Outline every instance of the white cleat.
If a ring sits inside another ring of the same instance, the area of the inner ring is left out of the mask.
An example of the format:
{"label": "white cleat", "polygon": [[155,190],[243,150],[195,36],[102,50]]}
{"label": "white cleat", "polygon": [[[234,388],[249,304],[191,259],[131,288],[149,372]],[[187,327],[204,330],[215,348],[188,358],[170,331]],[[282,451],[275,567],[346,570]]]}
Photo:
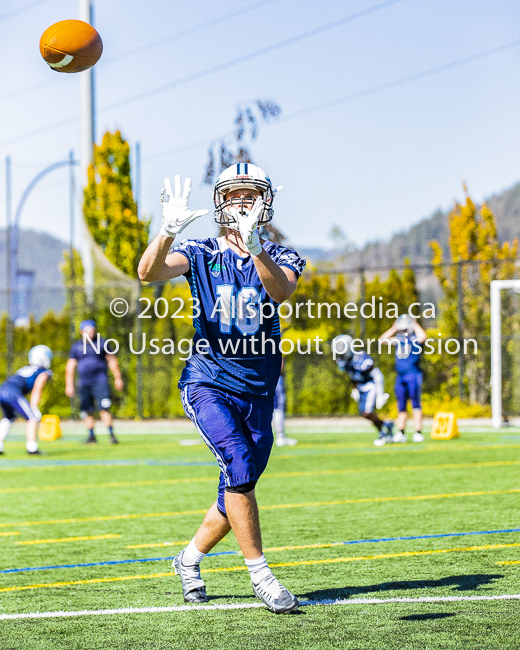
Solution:
{"label": "white cleat", "polygon": [[413,442],[416,443],[420,443],[424,442],[424,438],[423,434],[419,432],[415,432],[412,437]]}
{"label": "white cleat", "polygon": [[407,435],[400,431],[396,431],[393,435],[392,439],[393,443],[406,443],[407,441]]}
{"label": "white cleat", "polygon": [[392,443],[393,439],[392,435],[387,435],[383,434],[373,441],[373,444],[377,447],[381,447],[388,443]]}
{"label": "white cleat", "polygon": [[276,438],[275,443],[276,447],[291,446],[295,446],[298,442],[298,440],[292,438],[284,437],[282,438]]}
{"label": "white cleat", "polygon": [[281,584],[270,571],[256,586],[253,582],[253,589],[255,594],[266,606],[270,611],[278,614],[283,613],[287,613],[296,609],[299,605],[298,599]]}
{"label": "white cleat", "polygon": [[184,601],[188,603],[192,603],[199,604],[208,602],[208,598],[206,594],[206,588],[205,584],[201,578],[200,569],[200,565],[193,565],[185,566],[182,561],[185,549],[173,559],[172,565],[174,568],[175,574],[180,576],[182,586]]}

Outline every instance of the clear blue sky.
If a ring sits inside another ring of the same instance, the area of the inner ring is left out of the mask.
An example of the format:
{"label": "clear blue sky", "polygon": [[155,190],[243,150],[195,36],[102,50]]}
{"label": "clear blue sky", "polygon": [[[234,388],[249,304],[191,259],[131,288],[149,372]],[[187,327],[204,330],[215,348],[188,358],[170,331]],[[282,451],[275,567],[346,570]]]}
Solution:
{"label": "clear blue sky", "polygon": [[[95,6],[95,23],[104,41],[104,54],[97,66],[98,141],[105,130],[120,128],[130,143],[141,142],[143,157],[143,210],[154,217],[154,231],[160,215],[159,195],[163,178],[178,173],[195,179],[191,208],[212,208],[210,189],[201,184],[208,143],[231,129],[236,105],[259,97],[275,99],[283,109],[283,117],[274,125],[263,127],[253,147],[254,160],[285,188],[276,198],[275,221],[295,246],[328,246],[331,226],[337,223],[355,244],[386,237],[462,197],[462,182],[467,181],[471,194],[479,200],[520,180],[520,45],[425,78],[361,96],[356,94],[520,39],[520,11],[515,0],[402,0],[314,36],[134,102],[126,99],[239,57],[377,5],[379,0],[332,1],[258,0],[178,0],[174,3],[163,0],[112,0]],[[42,31],[58,20],[78,17],[78,4],[70,0],[3,0],[0,10],[0,35],[3,53],[0,94],[0,224],[5,224],[3,160],[8,153],[13,159],[15,204],[28,181],[45,165],[67,157],[70,148],[79,153],[79,76],[52,72],[39,56],[38,43]],[[65,170],[43,180],[24,209],[23,225],[67,238],[68,202]],[[215,231],[208,216],[187,232],[192,236],[209,236]],[[348,101],[298,117],[298,112],[351,95]],[[218,24],[197,30],[202,23],[235,13]],[[127,53],[158,41],[162,42],[139,53]],[[46,132],[47,127],[68,119],[69,123]],[[192,28],[191,35],[177,35]]]}

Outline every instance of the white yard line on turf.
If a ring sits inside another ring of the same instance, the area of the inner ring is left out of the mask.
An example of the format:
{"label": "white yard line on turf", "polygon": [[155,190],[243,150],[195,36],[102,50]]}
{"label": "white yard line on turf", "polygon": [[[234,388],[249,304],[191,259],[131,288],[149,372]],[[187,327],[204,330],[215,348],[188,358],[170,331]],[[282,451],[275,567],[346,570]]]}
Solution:
{"label": "white yard line on turf", "polygon": [[[205,610],[234,610],[260,608],[265,607],[261,602],[250,603],[203,605],[185,605],[162,607],[127,608],[92,610],[41,612],[10,614],[0,614],[0,620],[44,618],[62,618],[80,616],[127,614],[179,612]],[[409,598],[399,597],[383,599],[377,598],[328,599],[313,601],[300,601],[300,607],[311,606],[338,605],[356,605],[402,603],[438,603],[468,601],[519,600],[520,594],[503,594],[501,595],[487,596],[483,595],[465,596],[426,597]]]}

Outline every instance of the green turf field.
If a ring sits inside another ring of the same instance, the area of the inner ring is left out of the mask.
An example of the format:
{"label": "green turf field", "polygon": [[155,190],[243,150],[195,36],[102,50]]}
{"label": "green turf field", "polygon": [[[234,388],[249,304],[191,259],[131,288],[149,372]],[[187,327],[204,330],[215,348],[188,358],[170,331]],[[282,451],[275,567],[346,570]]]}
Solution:
{"label": "green turf field", "polygon": [[[43,444],[44,458],[27,458],[19,428],[6,444],[6,453],[0,460],[0,569],[0,649],[213,649],[339,648],[366,649],[393,648],[520,648],[520,599],[469,600],[477,595],[484,598],[520,594],[520,532],[484,532],[520,528],[520,430],[463,432],[459,440],[373,448],[371,431],[298,430],[295,424],[289,433],[300,439],[298,447],[275,449],[267,470],[257,489],[267,558],[279,578],[305,603],[297,613],[279,617],[256,605],[247,572],[232,533],[214,552],[234,552],[206,558],[203,563],[211,610],[96,614],[56,618],[4,618],[10,614],[131,608],[163,608],[183,605],[179,578],[173,577],[170,558],[190,539],[216,494],[217,466],[204,446],[184,446],[180,442],[197,437],[188,430],[178,435],[153,434],[153,425],[140,424],[140,430],[153,435],[120,435],[121,444],[113,448],[101,432],[98,447],[82,447],[80,435],[68,435],[56,442]],[[391,540],[387,538],[465,533],[476,535]],[[115,564],[58,567],[103,562]],[[414,600],[384,603],[393,598]],[[421,603],[423,597],[442,600]],[[33,569],[6,573],[5,569]]]}

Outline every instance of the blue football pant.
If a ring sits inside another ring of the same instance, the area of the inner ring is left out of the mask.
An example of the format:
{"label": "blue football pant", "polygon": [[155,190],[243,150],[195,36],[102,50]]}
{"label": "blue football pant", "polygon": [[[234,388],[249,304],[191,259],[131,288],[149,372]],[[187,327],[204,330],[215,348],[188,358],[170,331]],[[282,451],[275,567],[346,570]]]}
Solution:
{"label": "blue football pant", "polygon": [[225,489],[231,487],[238,487],[258,480],[266,468],[273,444],[273,434],[271,425],[274,402],[272,398],[265,398],[252,395],[236,395],[214,387],[198,384],[187,384],[181,390],[182,403],[186,414],[193,422],[202,438],[214,455],[220,467],[220,477],[217,504],[221,513],[225,515]]}
{"label": "blue football pant", "polygon": [[407,404],[408,400],[411,400],[413,409],[421,409],[421,403],[422,385],[423,377],[422,372],[415,372],[404,375],[397,375],[395,385],[395,392],[397,400],[399,412],[405,412],[407,409]]}
{"label": "blue football pant", "polygon": [[26,420],[35,420],[36,418],[27,399],[22,395],[0,394],[0,409],[4,418],[13,421],[19,416]]}

